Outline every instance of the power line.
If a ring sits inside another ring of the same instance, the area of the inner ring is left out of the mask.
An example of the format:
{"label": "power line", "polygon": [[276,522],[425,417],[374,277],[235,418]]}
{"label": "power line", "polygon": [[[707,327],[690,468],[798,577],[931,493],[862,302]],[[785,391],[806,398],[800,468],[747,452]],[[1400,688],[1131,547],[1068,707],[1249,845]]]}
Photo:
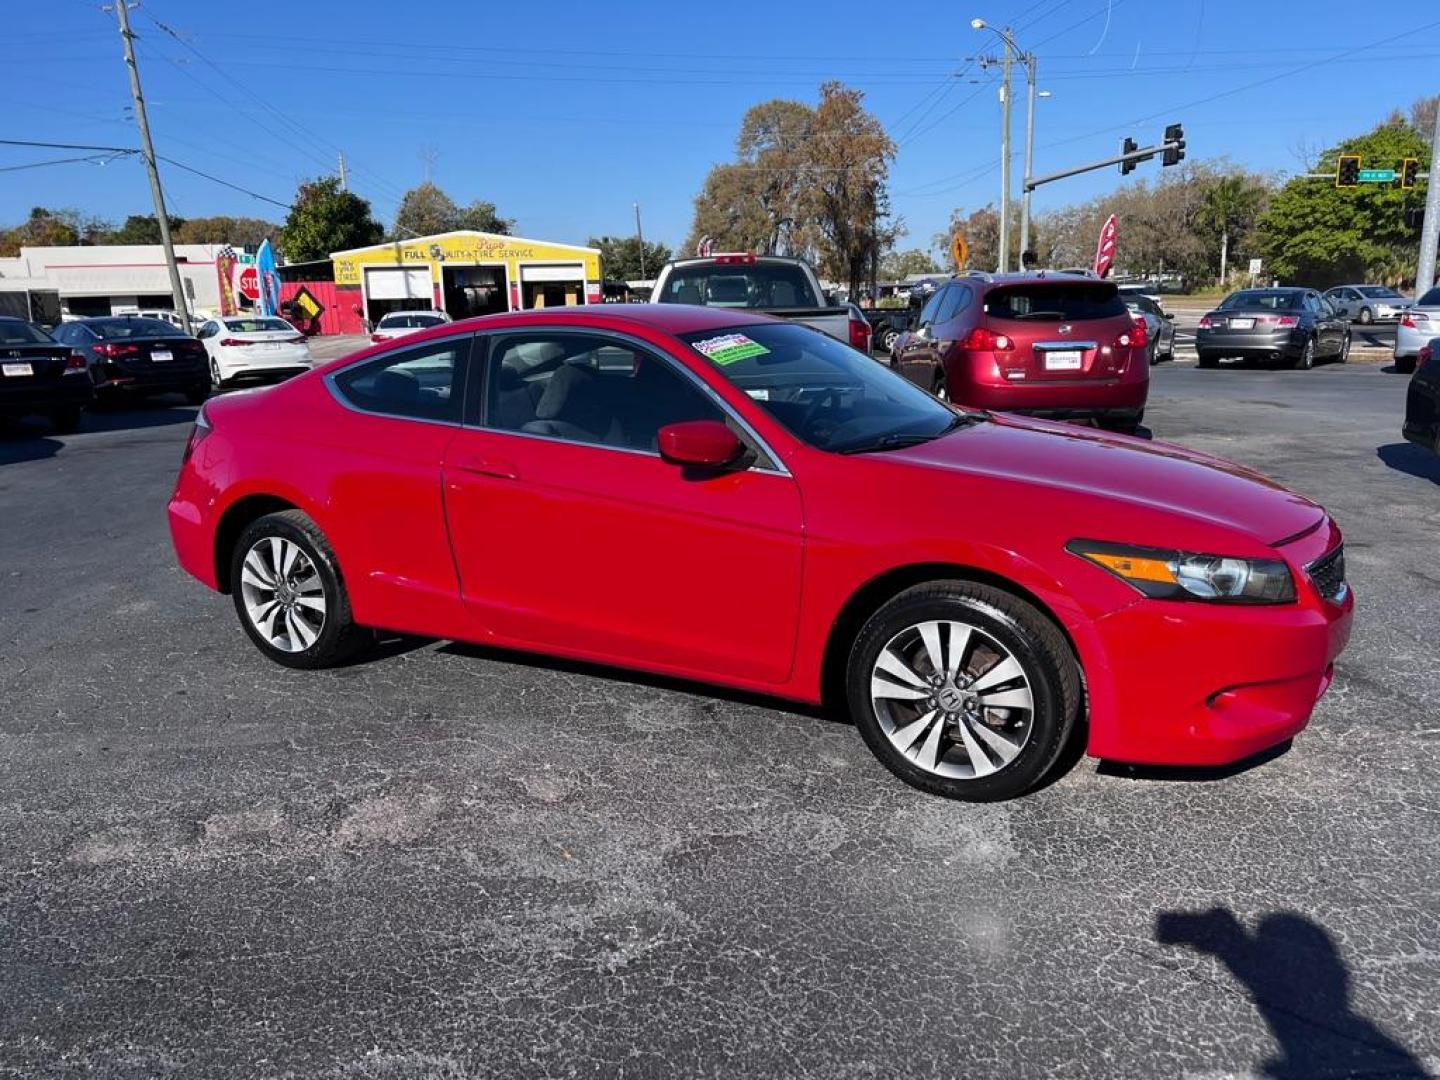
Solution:
{"label": "power line", "polygon": [[173,166],[264,202],[269,203],[287,210],[293,209],[293,205],[258,193],[242,186],[218,177],[164,155],[157,155],[158,158]]}
{"label": "power line", "polygon": [[[57,159],[11,166],[0,167],[0,173],[14,172],[37,168],[74,163],[91,162],[107,163],[118,155],[98,154]],[[132,150],[125,153],[134,153]]]}

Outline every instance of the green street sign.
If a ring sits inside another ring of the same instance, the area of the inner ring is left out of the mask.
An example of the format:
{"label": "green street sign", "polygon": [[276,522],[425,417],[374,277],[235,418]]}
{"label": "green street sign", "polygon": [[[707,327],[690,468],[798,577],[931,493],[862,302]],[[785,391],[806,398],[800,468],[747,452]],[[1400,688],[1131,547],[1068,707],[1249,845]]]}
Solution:
{"label": "green street sign", "polygon": [[1392,169],[1359,169],[1357,180],[1361,183],[1391,183],[1395,181],[1398,175],[1396,170]]}

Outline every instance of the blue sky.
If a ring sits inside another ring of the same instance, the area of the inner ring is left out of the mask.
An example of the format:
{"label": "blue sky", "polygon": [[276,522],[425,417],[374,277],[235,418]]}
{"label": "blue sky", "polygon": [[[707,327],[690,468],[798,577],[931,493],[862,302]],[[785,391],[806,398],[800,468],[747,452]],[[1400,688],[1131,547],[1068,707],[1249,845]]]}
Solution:
{"label": "blue sky", "polygon": [[[1019,43],[1039,56],[1040,86],[1053,92],[1037,112],[1037,174],[1112,154],[1123,134],[1156,140],[1168,121],[1184,122],[1191,160],[1224,157],[1258,170],[1299,170],[1302,148],[1328,145],[1439,89],[1440,34],[1407,31],[1440,24],[1440,12],[1420,4],[1386,9],[1383,19],[1360,16],[1354,3],[1333,0],[962,0],[904,4],[650,3],[346,2],[225,4],[194,0],[144,0],[131,11],[158,153],[281,202],[290,200],[298,180],[328,171],[343,148],[352,183],[388,225],[400,193],[430,174],[458,201],[492,199],[523,235],[565,241],[634,230],[632,203],[642,204],[646,237],[678,244],[688,231],[692,198],[712,164],[732,159],[738,120],[749,105],[778,96],[814,102],[819,82],[834,77],[865,91],[868,105],[901,143],[890,181],[895,206],[911,233],[900,245],[926,247],[956,206],[971,209],[998,198],[999,106],[991,72],[967,60],[996,46],[994,36],[970,28],[971,17],[1014,26]],[[55,0],[7,10],[7,45],[25,64],[6,79],[0,137],[132,147],[137,142],[114,16],[88,0]],[[20,220],[32,205],[75,208],[116,219],[152,209],[142,168],[135,159],[0,172],[0,223]],[[172,211],[186,217],[224,213],[283,218],[284,210],[167,165],[163,173]],[[1083,199],[1120,184],[1109,170],[1042,188],[1036,209]],[[73,155],[69,152],[0,146],[0,168]],[[1023,81],[1018,74],[1013,138],[1023,139]],[[1132,175],[1157,178],[1160,164],[1152,161]]]}

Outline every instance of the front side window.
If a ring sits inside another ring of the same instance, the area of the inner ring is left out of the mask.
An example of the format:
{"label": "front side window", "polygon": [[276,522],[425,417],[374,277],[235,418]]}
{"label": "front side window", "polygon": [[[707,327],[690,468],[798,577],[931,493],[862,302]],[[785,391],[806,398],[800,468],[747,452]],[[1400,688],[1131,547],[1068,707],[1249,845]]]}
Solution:
{"label": "front side window", "polygon": [[1359,291],[1364,297],[1375,299],[1397,299],[1401,298],[1399,293],[1394,290],[1387,287],[1375,286],[1362,287]]}
{"label": "front side window", "polygon": [[471,338],[458,337],[390,353],[342,371],[333,377],[335,388],[345,401],[361,410],[396,417],[456,422],[460,419],[461,399],[459,380]]}
{"label": "front side window", "polygon": [[725,412],[698,386],[659,357],[624,340],[601,335],[544,333],[498,337],[490,350],[486,425],[496,429],[632,450],[658,451],[658,429],[672,423],[703,419],[725,422]]}
{"label": "front side window", "polygon": [[820,449],[843,454],[891,449],[927,441],[960,426],[964,419],[901,376],[829,337],[802,325],[776,323],[748,324],[726,330],[712,330],[682,335],[682,339],[703,359],[798,438]]}

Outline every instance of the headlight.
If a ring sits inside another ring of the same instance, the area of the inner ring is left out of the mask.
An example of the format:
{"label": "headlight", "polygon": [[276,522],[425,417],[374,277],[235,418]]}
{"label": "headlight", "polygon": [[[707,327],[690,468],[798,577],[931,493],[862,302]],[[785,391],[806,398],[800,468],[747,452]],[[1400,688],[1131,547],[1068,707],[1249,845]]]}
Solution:
{"label": "headlight", "polygon": [[1269,604],[1293,601],[1296,595],[1293,579],[1286,564],[1279,559],[1251,559],[1078,540],[1066,545],[1068,551],[1103,568],[1151,598],[1199,600],[1227,603]]}

